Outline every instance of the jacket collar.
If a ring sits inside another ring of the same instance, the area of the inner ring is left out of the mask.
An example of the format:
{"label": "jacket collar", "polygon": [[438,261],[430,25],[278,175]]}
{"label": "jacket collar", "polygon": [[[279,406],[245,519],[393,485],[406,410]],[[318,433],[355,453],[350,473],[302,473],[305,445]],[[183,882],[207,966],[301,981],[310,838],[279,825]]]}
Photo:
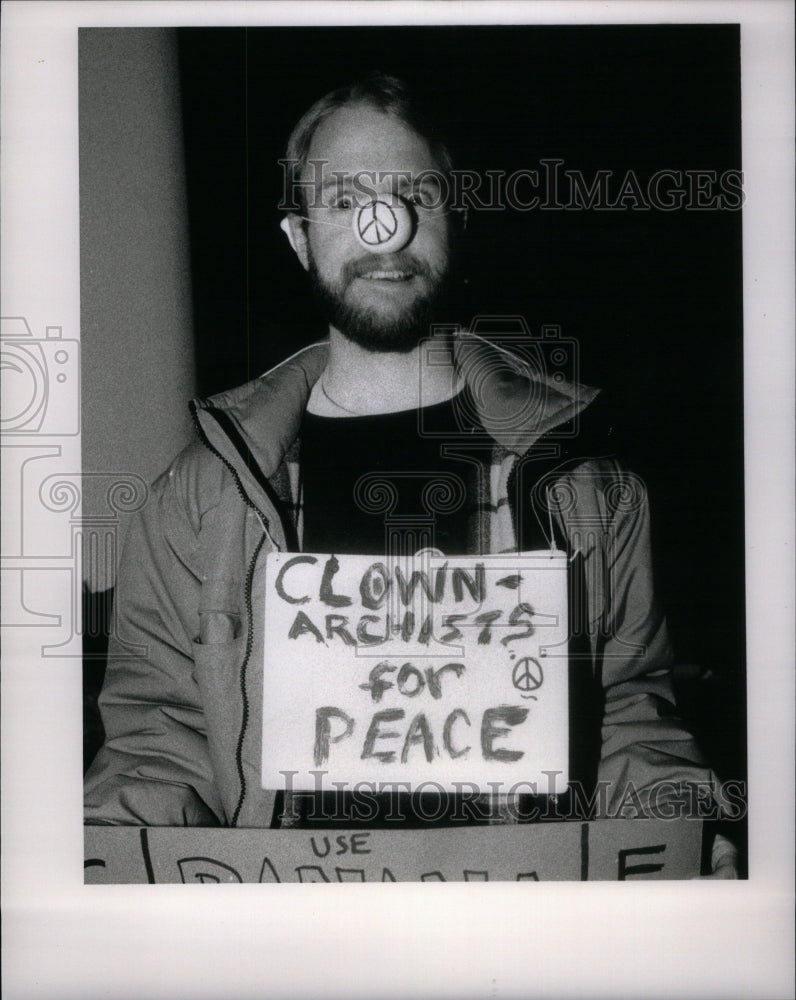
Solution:
{"label": "jacket collar", "polygon": [[[322,341],[304,348],[254,381],[204,400],[194,400],[191,407],[201,432],[226,461],[239,468],[242,461],[250,473],[255,470],[267,479],[275,474],[298,434],[311,389],[326,367],[330,342]],[[518,455],[524,454],[541,436],[572,419],[594,400],[600,390],[543,374],[539,368],[476,335],[462,332],[453,339],[454,361],[470,390],[478,420],[490,436],[499,444]]]}

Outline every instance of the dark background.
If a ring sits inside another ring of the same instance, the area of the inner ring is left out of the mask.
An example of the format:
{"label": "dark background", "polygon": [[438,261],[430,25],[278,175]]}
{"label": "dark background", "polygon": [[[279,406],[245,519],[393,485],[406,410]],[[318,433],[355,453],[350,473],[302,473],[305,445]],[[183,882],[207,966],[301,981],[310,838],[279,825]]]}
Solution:
{"label": "dark background", "polygon": [[[278,226],[282,171],[277,164],[296,120],[319,96],[371,69],[393,72],[432,96],[459,168],[482,170],[538,169],[540,158],[560,158],[590,179],[598,168],[613,171],[612,190],[629,169],[644,183],[656,170],[741,169],[739,29],[731,25],[663,26],[181,29],[179,39],[190,220],[199,393],[206,395],[248,380],[326,332],[314,308],[303,273]],[[679,655],[678,686],[683,712],[723,778],[745,778],[741,213],[737,211],[507,211],[470,213],[462,264],[465,277],[455,321],[466,323],[477,314],[522,314],[536,333],[542,324],[560,324],[563,336],[578,342],[581,381],[604,388],[619,414],[620,451],[650,489],[659,588]]]}

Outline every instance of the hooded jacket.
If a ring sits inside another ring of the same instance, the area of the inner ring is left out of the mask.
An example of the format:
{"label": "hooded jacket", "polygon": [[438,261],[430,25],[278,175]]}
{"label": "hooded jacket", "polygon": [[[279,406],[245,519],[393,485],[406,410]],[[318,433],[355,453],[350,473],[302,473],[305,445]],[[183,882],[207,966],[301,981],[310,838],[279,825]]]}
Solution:
{"label": "hooded jacket", "polygon": [[[147,503],[131,525],[119,569],[106,677],[99,703],[107,739],[85,777],[85,818],[88,823],[172,826],[268,827],[272,822],[276,793],[260,788],[265,555],[301,548],[299,464],[294,460],[298,435],[310,391],[327,364],[328,342],[305,349],[250,384],[192,404],[198,437],[153,485]],[[653,596],[647,496],[642,483],[611,456],[584,456],[567,430],[597,407],[598,390],[545,378],[479,337],[461,334],[454,343],[454,359],[479,408],[478,418],[494,447],[482,551],[502,552],[555,543],[569,552],[584,595],[580,632],[586,683],[571,703],[571,726],[587,728],[596,717],[596,743],[583,742],[606,792],[597,809],[614,816],[631,787],[635,801],[648,804],[655,790],[713,778],[675,713],[670,677],[672,658],[665,622]]]}

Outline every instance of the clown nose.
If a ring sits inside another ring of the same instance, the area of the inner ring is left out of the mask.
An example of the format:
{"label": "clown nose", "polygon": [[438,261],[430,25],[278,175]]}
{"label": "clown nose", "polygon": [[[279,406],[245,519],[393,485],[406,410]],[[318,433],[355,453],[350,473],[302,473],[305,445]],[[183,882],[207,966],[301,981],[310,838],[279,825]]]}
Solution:
{"label": "clown nose", "polygon": [[414,220],[408,206],[401,198],[385,196],[379,199],[367,202],[355,214],[353,222],[354,235],[360,245],[372,253],[377,254],[397,252],[404,248],[412,237]]}

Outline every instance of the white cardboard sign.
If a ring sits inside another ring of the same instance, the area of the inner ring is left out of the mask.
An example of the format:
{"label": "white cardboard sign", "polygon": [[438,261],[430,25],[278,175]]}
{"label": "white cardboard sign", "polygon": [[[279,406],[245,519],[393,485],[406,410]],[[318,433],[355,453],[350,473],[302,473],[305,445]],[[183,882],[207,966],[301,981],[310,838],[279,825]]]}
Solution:
{"label": "white cardboard sign", "polygon": [[550,822],[481,827],[402,830],[296,830],[85,826],[84,872],[86,884],[163,883],[349,882],[552,881],[687,879],[700,874],[701,820],[619,819],[590,822]]}
{"label": "white cardboard sign", "polygon": [[547,551],[520,555],[444,557],[426,553],[404,558],[278,553],[267,556],[266,573],[262,764],[263,788],[285,788],[285,770],[296,790],[317,789],[317,771],[324,774],[324,785],[340,780],[347,790],[385,791],[392,788],[457,791],[474,783],[482,792],[529,792],[533,782],[542,790],[565,791],[568,774],[567,568],[564,553]]}

